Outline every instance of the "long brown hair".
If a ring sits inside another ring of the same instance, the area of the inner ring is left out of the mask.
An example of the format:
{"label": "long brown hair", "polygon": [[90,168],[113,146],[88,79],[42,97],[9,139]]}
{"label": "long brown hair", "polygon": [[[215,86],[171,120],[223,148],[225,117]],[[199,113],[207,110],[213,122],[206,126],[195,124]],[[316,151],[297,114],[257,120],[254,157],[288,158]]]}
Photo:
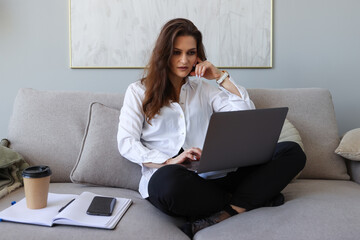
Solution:
{"label": "long brown hair", "polygon": [[170,101],[177,101],[177,96],[174,87],[168,78],[168,74],[170,70],[170,62],[173,52],[173,47],[176,37],[181,36],[190,36],[194,37],[197,43],[197,55],[202,61],[206,60],[205,50],[202,41],[202,34],[193,23],[189,20],[181,18],[177,18],[169,21],[163,27],[158,37],[149,62],[144,72],[144,76],[141,81],[145,87],[145,96],[142,105],[146,120],[149,124],[151,119],[155,117],[155,115],[159,113],[162,107],[169,105]]}

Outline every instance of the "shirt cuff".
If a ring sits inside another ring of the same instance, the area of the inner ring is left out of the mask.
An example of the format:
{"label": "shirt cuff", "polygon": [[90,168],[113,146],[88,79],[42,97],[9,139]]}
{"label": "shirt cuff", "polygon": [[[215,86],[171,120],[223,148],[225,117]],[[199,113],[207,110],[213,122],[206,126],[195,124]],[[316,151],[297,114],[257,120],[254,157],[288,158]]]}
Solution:
{"label": "shirt cuff", "polygon": [[[143,156],[143,163],[151,163],[162,164],[167,160],[171,158],[171,156],[168,156],[168,155],[156,150],[156,154],[155,152],[149,154],[145,156]],[[155,151],[154,149],[153,151]]]}
{"label": "shirt cuff", "polygon": [[221,89],[224,92],[229,96],[229,100],[247,100],[248,97],[247,92],[243,87],[237,85],[233,80],[231,76],[230,75],[229,79],[234,85],[238,90],[241,96],[241,97],[237,95],[232,93],[223,87],[224,86],[218,85],[220,90]]}

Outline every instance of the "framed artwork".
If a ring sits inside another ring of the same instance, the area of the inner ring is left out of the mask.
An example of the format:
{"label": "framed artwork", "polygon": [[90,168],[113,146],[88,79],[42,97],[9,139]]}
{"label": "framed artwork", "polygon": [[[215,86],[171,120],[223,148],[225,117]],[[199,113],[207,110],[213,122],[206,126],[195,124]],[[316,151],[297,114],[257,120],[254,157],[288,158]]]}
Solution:
{"label": "framed artwork", "polygon": [[142,68],[146,66],[158,35],[162,27],[168,20],[181,17],[191,20],[203,34],[203,41],[208,59],[216,66],[222,68],[272,68],[272,50],[273,0],[149,0],[70,0],[70,42],[71,68]]}

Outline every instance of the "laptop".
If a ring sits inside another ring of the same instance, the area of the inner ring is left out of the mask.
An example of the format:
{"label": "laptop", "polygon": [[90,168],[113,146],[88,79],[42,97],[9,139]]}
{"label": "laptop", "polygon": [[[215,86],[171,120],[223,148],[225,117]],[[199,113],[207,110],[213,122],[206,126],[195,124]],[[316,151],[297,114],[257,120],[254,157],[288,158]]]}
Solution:
{"label": "laptop", "polygon": [[200,160],[184,164],[185,167],[198,173],[203,173],[224,170],[253,165],[262,164],[272,159],[288,110],[287,106],[280,108],[273,108],[213,113],[210,120]]}

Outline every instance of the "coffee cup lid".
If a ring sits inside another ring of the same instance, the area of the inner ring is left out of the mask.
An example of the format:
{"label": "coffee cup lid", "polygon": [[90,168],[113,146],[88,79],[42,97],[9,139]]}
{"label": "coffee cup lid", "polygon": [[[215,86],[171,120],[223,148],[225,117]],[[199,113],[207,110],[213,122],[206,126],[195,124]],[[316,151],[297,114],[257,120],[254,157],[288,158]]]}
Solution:
{"label": "coffee cup lid", "polygon": [[40,178],[49,176],[52,174],[51,169],[47,166],[41,165],[39,166],[35,166],[29,167],[23,170],[22,176],[26,178]]}

